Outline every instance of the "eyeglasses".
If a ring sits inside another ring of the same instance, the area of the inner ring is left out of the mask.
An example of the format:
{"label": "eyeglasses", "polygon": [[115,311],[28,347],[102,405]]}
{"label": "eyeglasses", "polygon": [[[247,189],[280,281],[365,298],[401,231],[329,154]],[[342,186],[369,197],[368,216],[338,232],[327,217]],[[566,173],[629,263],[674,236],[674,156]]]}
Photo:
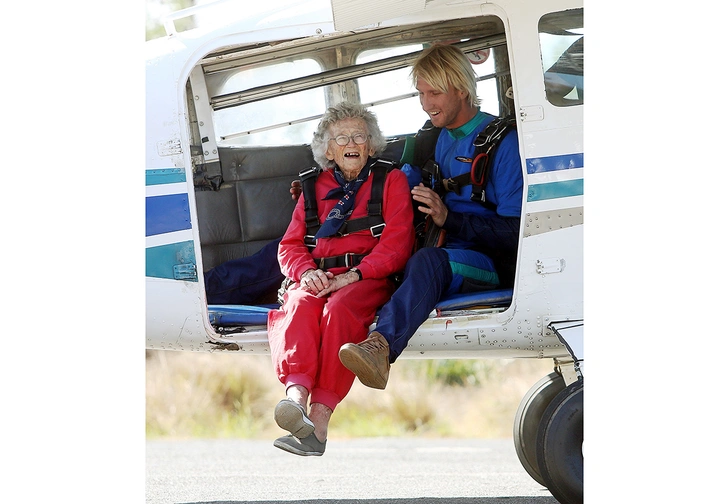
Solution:
{"label": "eyeglasses", "polygon": [[340,135],[330,139],[335,141],[337,145],[341,146],[345,146],[349,144],[350,140],[353,140],[356,145],[362,145],[366,143],[371,136],[372,135],[366,135],[362,133],[357,133],[352,136],[344,135]]}

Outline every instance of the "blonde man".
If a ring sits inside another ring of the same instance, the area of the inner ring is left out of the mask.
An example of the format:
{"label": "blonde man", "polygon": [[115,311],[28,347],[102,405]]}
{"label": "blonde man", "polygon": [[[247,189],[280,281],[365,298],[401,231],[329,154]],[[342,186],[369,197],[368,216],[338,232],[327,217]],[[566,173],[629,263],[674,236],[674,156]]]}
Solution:
{"label": "blonde man", "polygon": [[[441,298],[457,293],[513,286],[522,200],[523,182],[516,132],[511,130],[499,143],[494,153],[490,175],[484,189],[488,205],[471,200],[472,186],[466,185],[457,192],[447,192],[442,199],[436,192],[416,180],[421,177],[420,166],[405,164],[402,168],[408,176],[414,201],[419,203],[418,209],[446,231],[447,241],[442,248],[429,247],[418,250],[407,263],[402,284],[381,310],[375,330],[361,344],[347,343],[339,351],[339,360],[367,386],[384,390],[388,379],[390,366],[404,350],[409,340]],[[444,179],[470,173],[475,150],[473,139],[495,118],[479,110],[475,74],[466,56],[457,48],[447,45],[436,45],[423,52],[413,65],[411,76],[422,106],[434,126],[442,129],[438,136],[434,157]]]}

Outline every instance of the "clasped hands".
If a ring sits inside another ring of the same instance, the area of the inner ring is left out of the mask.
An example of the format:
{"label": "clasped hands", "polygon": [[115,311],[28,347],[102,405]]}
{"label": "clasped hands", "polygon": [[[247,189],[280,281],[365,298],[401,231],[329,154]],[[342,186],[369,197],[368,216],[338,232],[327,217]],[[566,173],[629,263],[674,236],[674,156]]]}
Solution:
{"label": "clasped hands", "polygon": [[318,296],[316,297],[322,297],[342,288],[358,280],[357,273],[349,271],[336,275],[330,272],[319,269],[309,269],[302,274],[300,282],[301,288]]}

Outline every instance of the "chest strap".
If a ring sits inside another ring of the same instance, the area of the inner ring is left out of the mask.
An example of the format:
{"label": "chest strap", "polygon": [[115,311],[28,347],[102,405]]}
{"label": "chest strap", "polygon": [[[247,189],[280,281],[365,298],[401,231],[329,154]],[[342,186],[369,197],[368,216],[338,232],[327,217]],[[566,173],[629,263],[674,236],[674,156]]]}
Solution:
{"label": "chest strap", "polygon": [[[382,233],[386,224],[382,216],[384,183],[388,172],[396,166],[389,160],[379,159],[371,166],[372,184],[370,199],[367,204],[367,216],[345,221],[335,236],[340,237],[356,232],[368,229],[374,238],[378,238]],[[305,244],[311,249],[316,246],[315,234],[320,227],[317,211],[317,204],[314,184],[322,170],[318,168],[311,168],[298,173],[301,180],[304,199],[305,220],[307,229],[304,239]]]}
{"label": "chest strap", "polygon": [[350,268],[359,265],[367,254],[358,254],[349,253],[341,255],[317,259],[315,261],[317,264],[318,268],[325,271],[337,267],[346,267]]}
{"label": "chest strap", "polygon": [[[515,127],[516,122],[514,116],[507,116],[494,118],[477,136],[473,142],[475,148],[470,172],[442,180],[442,186],[446,191],[459,193],[462,188],[468,185],[472,185],[471,200],[480,202],[484,206],[492,210],[496,210],[496,205],[486,199],[485,188],[489,178],[492,165],[492,151],[511,128]],[[421,152],[430,159],[434,159],[434,148],[432,141],[435,145],[441,129],[432,127],[432,122],[428,120],[417,135],[422,139],[416,146],[416,152]]]}

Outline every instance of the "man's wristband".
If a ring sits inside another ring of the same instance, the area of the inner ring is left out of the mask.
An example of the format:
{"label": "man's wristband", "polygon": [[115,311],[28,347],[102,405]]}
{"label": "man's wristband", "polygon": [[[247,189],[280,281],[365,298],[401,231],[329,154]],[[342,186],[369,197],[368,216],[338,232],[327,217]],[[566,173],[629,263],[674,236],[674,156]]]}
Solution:
{"label": "man's wristband", "polygon": [[362,280],[362,275],[361,271],[356,268],[352,268],[348,271],[353,272],[355,272],[358,276],[358,280]]}

